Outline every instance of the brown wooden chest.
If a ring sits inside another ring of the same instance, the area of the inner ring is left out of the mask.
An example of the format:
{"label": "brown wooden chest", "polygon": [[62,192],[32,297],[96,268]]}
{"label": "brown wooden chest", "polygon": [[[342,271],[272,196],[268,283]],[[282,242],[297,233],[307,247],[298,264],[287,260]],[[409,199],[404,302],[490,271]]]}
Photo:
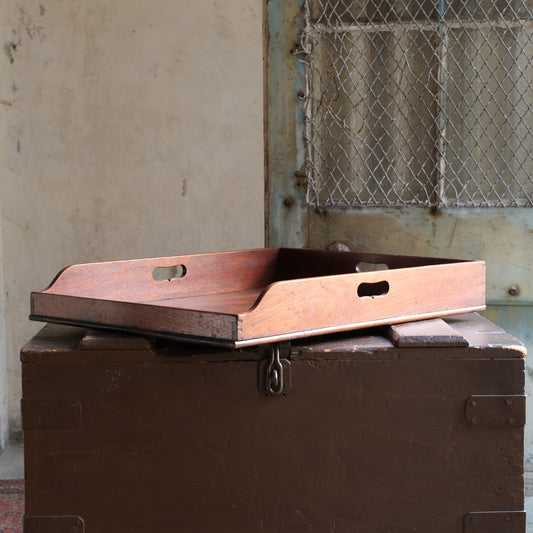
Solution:
{"label": "brown wooden chest", "polygon": [[277,364],[276,351],[267,346],[237,350],[148,340],[144,338],[49,325],[22,349],[26,484],[25,533],[405,533],[524,533],[523,428],[525,422],[524,349],[518,341],[475,313],[455,317],[309,339],[278,346],[281,366]]}

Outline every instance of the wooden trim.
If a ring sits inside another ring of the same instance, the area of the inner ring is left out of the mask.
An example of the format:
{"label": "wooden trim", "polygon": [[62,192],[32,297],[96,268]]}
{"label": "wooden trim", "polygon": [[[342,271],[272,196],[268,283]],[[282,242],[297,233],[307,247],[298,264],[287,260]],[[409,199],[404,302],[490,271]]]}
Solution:
{"label": "wooden trim", "polygon": [[179,309],[140,303],[109,301],[101,299],[81,298],[74,296],[61,295],[42,293],[32,293],[32,310],[31,319],[91,327],[98,326],[102,327],[109,326],[113,329],[126,330],[166,335],[177,331],[183,335],[196,335],[231,340],[235,338],[236,322],[236,316],[219,313],[203,312],[184,309]]}

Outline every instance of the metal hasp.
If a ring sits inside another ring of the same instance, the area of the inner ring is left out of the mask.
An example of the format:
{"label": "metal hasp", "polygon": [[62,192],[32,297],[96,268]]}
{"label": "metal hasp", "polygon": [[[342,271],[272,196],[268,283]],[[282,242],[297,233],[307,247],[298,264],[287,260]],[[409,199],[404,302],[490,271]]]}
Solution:
{"label": "metal hasp", "polygon": [[24,521],[24,533],[85,533],[85,524],[82,518],[78,516],[25,516]]}
{"label": "metal hasp", "polygon": [[[284,396],[290,388],[291,378],[291,365],[288,358],[290,351],[290,343],[275,343],[270,345],[269,350],[268,357],[259,361],[259,390],[267,396]],[[281,352],[287,354],[287,358],[281,358]]]}
{"label": "metal hasp", "polygon": [[497,426],[502,425],[521,427],[525,425],[526,411],[526,395],[473,395],[466,401],[465,412],[465,416],[468,424],[473,425]]}
{"label": "metal hasp", "polygon": [[464,533],[524,533],[526,530],[526,511],[511,511],[509,512],[472,512],[465,516],[464,521]]}

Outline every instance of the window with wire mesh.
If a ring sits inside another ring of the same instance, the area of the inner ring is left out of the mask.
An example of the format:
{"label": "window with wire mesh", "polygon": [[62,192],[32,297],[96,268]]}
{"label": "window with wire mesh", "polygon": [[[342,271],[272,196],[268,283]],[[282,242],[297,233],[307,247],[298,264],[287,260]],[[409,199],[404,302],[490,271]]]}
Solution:
{"label": "window with wire mesh", "polygon": [[318,207],[399,206],[452,207],[533,207],[533,0],[306,0],[302,52],[306,72],[305,137],[308,205]]}

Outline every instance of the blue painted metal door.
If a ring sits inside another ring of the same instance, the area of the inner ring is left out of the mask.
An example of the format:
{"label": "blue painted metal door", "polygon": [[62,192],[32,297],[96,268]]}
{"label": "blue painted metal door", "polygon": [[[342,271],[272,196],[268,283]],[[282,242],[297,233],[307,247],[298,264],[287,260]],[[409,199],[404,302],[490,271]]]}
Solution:
{"label": "blue painted metal door", "polygon": [[[515,1],[395,0],[373,2],[314,0],[270,0],[267,4],[267,243],[273,246],[346,247],[362,251],[476,259],[487,261],[487,317],[523,341],[533,353],[533,209],[533,16],[531,3]],[[533,427],[526,430],[529,461],[533,456]]]}

